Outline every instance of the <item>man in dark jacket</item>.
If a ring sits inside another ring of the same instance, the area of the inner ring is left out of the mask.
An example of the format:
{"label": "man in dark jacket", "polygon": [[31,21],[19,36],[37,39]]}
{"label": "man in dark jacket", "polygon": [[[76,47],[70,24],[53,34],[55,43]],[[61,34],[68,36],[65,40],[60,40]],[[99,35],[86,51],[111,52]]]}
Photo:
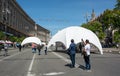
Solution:
{"label": "man in dark jacket", "polygon": [[72,61],[71,68],[73,68],[75,67],[75,60],[76,48],[76,44],[75,44],[73,39],[71,39],[71,43],[69,47],[70,55],[71,63]]}

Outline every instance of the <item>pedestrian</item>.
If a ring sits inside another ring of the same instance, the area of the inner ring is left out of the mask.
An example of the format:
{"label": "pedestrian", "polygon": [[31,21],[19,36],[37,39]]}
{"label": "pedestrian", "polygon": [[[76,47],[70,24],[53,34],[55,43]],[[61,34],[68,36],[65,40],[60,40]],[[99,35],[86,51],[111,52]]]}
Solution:
{"label": "pedestrian", "polygon": [[82,38],[81,41],[79,45],[79,47],[81,55],[82,55],[83,50],[84,46],[84,40]]}
{"label": "pedestrian", "polygon": [[70,55],[71,62],[71,66],[69,67],[74,68],[75,66],[75,60],[76,48],[76,44],[75,44],[73,39],[71,39],[71,43],[69,47]]}
{"label": "pedestrian", "polygon": [[38,55],[41,55],[41,48],[44,46],[39,44],[37,46],[38,51]]}
{"label": "pedestrian", "polygon": [[7,56],[8,54],[8,45],[5,41],[4,46],[4,52],[5,50],[4,56]]}
{"label": "pedestrian", "polygon": [[21,44],[18,45],[19,51],[20,52],[21,52],[21,48],[22,48]]}
{"label": "pedestrian", "polygon": [[89,40],[86,40],[85,42],[85,46],[83,52],[84,52],[83,55],[85,63],[85,68],[89,73],[91,70],[90,57],[90,49],[91,49],[90,45]]}
{"label": "pedestrian", "polygon": [[47,55],[47,44],[45,44],[44,47],[45,55]]}
{"label": "pedestrian", "polygon": [[32,43],[32,53],[36,53],[36,44],[34,43]]}

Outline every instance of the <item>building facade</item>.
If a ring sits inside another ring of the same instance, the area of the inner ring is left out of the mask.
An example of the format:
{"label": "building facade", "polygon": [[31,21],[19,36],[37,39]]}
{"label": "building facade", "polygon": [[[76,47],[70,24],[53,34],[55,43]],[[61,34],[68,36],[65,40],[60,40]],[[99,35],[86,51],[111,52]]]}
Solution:
{"label": "building facade", "polygon": [[[37,36],[41,37],[42,39],[40,40],[47,42],[46,40],[50,40],[46,38],[50,38],[47,36],[50,35],[50,31],[36,24],[34,20],[27,15],[26,13],[19,5],[16,1],[17,0],[0,0],[0,31],[2,31],[7,35],[13,35],[19,37],[23,36],[27,37],[30,36],[34,36],[37,34],[38,34]],[[38,33],[40,32],[38,31],[45,33],[45,35],[39,34]],[[36,29],[36,26],[38,27],[37,28],[39,29]],[[43,36],[45,37],[42,37]]]}
{"label": "building facade", "polygon": [[50,39],[50,31],[37,24],[36,23],[37,28],[36,26],[36,30],[37,34],[36,32],[37,36],[38,37],[40,38],[42,42],[48,43],[48,42]]}

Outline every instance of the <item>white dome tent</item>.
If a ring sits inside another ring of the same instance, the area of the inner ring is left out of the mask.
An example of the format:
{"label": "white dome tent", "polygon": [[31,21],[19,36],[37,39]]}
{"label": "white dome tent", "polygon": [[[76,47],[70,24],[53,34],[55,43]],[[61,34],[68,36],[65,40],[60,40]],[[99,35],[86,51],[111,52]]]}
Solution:
{"label": "white dome tent", "polygon": [[34,43],[42,45],[41,44],[41,40],[37,37],[28,37],[24,39],[21,44],[22,46],[29,43]]}
{"label": "white dome tent", "polygon": [[66,28],[60,31],[54,35],[50,41],[49,40],[48,47],[52,46],[50,45],[55,45],[55,42],[59,42],[58,41],[63,43],[66,47],[67,48],[69,48],[70,43],[71,39],[74,39],[75,43],[77,43],[81,42],[81,38],[82,39],[85,41],[87,38],[90,42],[91,43],[97,47],[99,49],[100,53],[100,54],[104,54],[103,53],[102,47],[98,38],[93,32],[89,30],[82,27],[76,26],[72,26],[67,28]]}

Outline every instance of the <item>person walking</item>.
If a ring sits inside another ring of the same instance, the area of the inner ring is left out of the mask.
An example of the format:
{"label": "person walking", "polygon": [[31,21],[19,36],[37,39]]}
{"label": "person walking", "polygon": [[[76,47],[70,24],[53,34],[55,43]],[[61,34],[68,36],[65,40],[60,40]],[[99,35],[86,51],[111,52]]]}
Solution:
{"label": "person walking", "polygon": [[83,51],[84,53],[83,54],[85,63],[85,67],[88,72],[92,71],[91,70],[90,57],[90,49],[91,49],[90,45],[89,40],[86,40],[85,42],[85,46]]}
{"label": "person walking", "polygon": [[41,49],[43,46],[44,45],[39,45],[41,44],[37,45],[38,53],[38,55],[41,55]]}
{"label": "person walking", "polygon": [[32,43],[32,53],[36,53],[36,44],[34,43]]}
{"label": "person walking", "polygon": [[45,55],[47,55],[47,44],[45,44],[44,47]]}
{"label": "person walking", "polygon": [[5,50],[4,56],[7,56],[8,54],[8,45],[5,41],[4,46],[4,52]]}
{"label": "person walking", "polygon": [[71,43],[69,47],[70,55],[71,62],[71,66],[69,67],[74,68],[75,66],[75,60],[76,48],[76,44],[75,44],[73,39],[71,39]]}
{"label": "person walking", "polygon": [[84,45],[84,40],[82,38],[81,41],[79,45],[79,47],[81,55],[82,55],[83,50],[85,43]]}
{"label": "person walking", "polygon": [[21,52],[21,48],[22,48],[21,44],[18,45],[19,51],[20,52]]}

